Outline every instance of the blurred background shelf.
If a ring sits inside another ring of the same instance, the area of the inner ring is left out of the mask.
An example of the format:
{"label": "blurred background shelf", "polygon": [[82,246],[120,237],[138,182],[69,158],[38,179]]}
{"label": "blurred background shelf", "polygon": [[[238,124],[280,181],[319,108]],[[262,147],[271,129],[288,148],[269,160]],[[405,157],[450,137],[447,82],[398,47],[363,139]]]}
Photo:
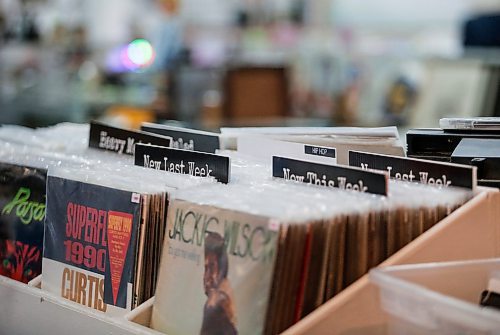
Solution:
{"label": "blurred background shelf", "polygon": [[84,122],[94,118],[102,118],[133,127],[137,120],[116,115],[120,107],[145,111],[145,119],[178,120],[207,128],[222,124],[276,124],[277,117],[300,119],[320,120],[329,125],[370,125],[432,126],[440,117],[459,114],[468,116],[500,114],[499,67],[500,42],[496,33],[500,24],[500,4],[494,0],[444,0],[439,2],[378,0],[369,3],[359,0],[274,0],[270,1],[132,0],[102,2],[94,0],[2,0],[0,4],[0,123],[14,123],[32,126],[43,126],[63,121]]}

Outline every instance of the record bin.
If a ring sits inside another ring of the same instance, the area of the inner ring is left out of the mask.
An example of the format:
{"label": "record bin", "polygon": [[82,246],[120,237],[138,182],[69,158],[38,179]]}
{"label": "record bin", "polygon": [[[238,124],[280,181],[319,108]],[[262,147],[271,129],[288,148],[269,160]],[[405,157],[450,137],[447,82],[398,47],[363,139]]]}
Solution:
{"label": "record bin", "polygon": [[479,304],[492,276],[497,280],[500,269],[500,257],[496,259],[403,265],[374,269],[370,274],[370,278],[380,289],[381,308],[390,315],[387,329],[389,334],[410,334],[414,335],[429,334],[451,335],[456,334],[498,334],[500,327],[500,310],[493,308],[485,308]]}
{"label": "record bin", "polygon": [[[5,278],[0,278],[0,295],[2,302],[0,309],[0,334],[36,334],[47,335],[68,333],[73,335],[84,334],[162,334],[147,327],[149,323],[154,297],[123,317],[110,317],[55,296],[39,289],[37,280],[27,285]],[[500,257],[500,191],[484,188],[474,198],[387,260],[380,266],[446,261]],[[369,280],[368,276],[364,276],[345,290],[292,327],[285,331],[286,335],[299,334],[386,334],[389,317],[380,307],[380,299],[376,285]]]}

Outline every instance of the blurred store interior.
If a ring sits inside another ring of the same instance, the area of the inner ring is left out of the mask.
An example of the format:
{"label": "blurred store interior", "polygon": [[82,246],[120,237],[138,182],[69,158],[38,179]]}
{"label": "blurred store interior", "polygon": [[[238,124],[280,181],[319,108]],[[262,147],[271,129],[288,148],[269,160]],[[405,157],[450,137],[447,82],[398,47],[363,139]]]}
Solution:
{"label": "blurred store interior", "polygon": [[277,126],[285,125],[324,126],[373,126],[396,125],[404,128],[434,126],[442,116],[500,116],[500,0],[371,0],[60,0],[0,0],[0,123],[11,123],[34,127],[50,125],[65,121],[82,122],[97,119],[128,127],[136,127],[143,121],[174,122],[200,129],[214,130],[222,126]]}

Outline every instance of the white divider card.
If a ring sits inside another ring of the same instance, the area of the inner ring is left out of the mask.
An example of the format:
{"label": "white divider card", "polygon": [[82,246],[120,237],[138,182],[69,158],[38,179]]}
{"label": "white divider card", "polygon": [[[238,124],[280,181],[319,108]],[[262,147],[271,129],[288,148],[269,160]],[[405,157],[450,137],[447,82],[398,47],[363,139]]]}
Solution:
{"label": "white divider card", "polygon": [[378,154],[367,153],[355,151],[349,151],[349,166],[360,167],[363,169],[370,169],[388,171],[390,178],[431,185],[442,186],[446,187],[451,186],[462,187],[470,189],[475,189],[477,182],[477,168],[472,166],[440,162],[411,158],[407,158]]}
{"label": "white divider card", "polygon": [[138,143],[143,143],[156,145],[166,147],[170,147],[172,142],[172,138],[166,136],[148,133],[140,131],[127,130],[106,125],[98,122],[92,121],[90,124],[89,147],[106,151],[114,152],[119,154],[134,155],[135,145]]}
{"label": "white divider card", "polygon": [[185,174],[200,177],[214,178],[218,181],[224,183],[228,183],[230,178],[230,161],[229,157],[207,153],[149,145],[141,144],[137,144],[134,159],[135,165],[174,173]]}
{"label": "white divider card", "polygon": [[375,194],[387,195],[388,191],[388,173],[377,171],[368,171],[358,168],[334,165],[328,165],[297,160],[281,157],[273,156],[273,177],[327,187],[337,188]]}
{"label": "white divider card", "polygon": [[269,160],[270,163],[273,156],[278,155],[284,157],[326,164],[337,164],[337,156],[336,149],[332,147],[327,147],[273,139],[268,138],[261,136],[242,136],[238,138],[238,152],[239,152],[263,159]]}
{"label": "white divider card", "polygon": [[140,130],[147,132],[172,137],[173,141],[171,147],[179,149],[211,153],[214,153],[220,149],[220,139],[218,134],[186,128],[150,123],[143,123]]}

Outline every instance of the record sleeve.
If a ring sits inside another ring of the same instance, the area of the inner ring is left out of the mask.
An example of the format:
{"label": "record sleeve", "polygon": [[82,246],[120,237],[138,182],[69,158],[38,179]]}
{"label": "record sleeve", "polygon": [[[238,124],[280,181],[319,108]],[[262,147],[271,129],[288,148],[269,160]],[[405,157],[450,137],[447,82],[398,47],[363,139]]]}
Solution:
{"label": "record sleeve", "polygon": [[0,274],[19,281],[26,283],[41,274],[45,210],[46,185],[47,171],[43,169],[5,163],[0,163]]}
{"label": "record sleeve", "polygon": [[140,216],[140,195],[133,192],[51,176],[49,176],[47,183],[47,213],[45,235],[45,245],[43,257],[43,273],[42,288],[59,296],[100,311],[116,315],[120,315],[132,309],[135,266],[135,257]]}
{"label": "record sleeve", "polygon": [[158,284],[152,318],[152,327],[172,335],[179,334],[263,334],[276,255],[279,226],[273,226],[267,218],[230,210],[225,210],[180,200],[174,200],[169,211],[160,275],[161,280]]}

